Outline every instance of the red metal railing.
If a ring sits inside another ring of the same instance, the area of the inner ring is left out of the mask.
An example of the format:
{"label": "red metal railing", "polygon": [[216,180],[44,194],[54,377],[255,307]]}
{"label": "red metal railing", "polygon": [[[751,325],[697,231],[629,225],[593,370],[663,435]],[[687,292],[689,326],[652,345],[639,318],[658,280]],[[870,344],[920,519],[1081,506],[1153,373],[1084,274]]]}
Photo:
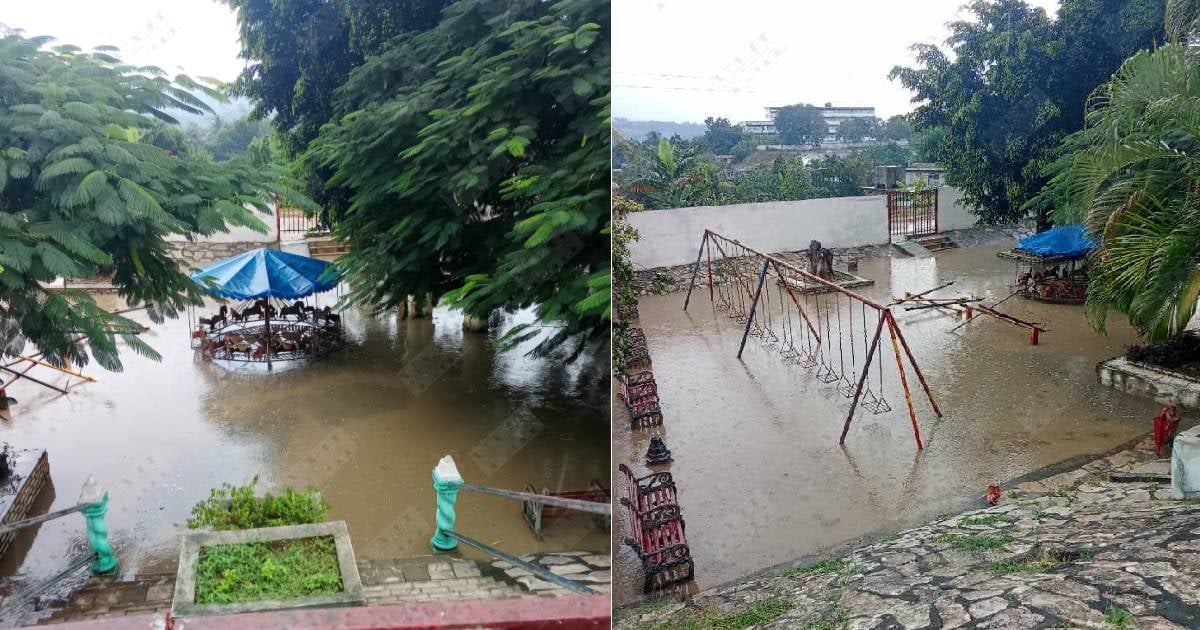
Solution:
{"label": "red metal railing", "polygon": [[931,235],[938,232],[938,189],[929,189],[918,191],[888,190],[886,194],[887,201],[889,232],[889,240],[903,240],[910,237]]}

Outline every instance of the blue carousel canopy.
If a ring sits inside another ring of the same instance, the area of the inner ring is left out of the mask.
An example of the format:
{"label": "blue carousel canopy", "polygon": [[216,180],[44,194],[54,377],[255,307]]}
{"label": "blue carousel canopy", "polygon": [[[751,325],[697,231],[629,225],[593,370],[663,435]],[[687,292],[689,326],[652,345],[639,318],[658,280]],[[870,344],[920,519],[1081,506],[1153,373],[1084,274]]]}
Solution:
{"label": "blue carousel canopy", "polygon": [[211,293],[222,297],[245,300],[264,298],[296,299],[333,289],[339,284],[336,268],[330,263],[318,259],[287,253],[272,249],[260,248],[212,264],[191,275],[191,279],[199,284]]}
{"label": "blue carousel canopy", "polygon": [[1053,228],[1043,232],[1020,239],[1017,244],[1017,249],[1041,256],[1053,256],[1080,257],[1086,254],[1095,247],[1095,242],[1086,232],[1083,225],[1067,225]]}

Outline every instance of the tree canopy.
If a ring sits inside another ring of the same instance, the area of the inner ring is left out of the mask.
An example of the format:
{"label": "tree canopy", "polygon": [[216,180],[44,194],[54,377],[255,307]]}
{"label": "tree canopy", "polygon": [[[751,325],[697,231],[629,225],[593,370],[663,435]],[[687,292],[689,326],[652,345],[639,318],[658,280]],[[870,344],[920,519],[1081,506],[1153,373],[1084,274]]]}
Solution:
{"label": "tree canopy", "polygon": [[1087,304],[1090,317],[1098,329],[1103,330],[1110,307],[1126,315],[1142,336],[1158,341],[1182,332],[1195,312],[1200,288],[1200,130],[1195,125],[1200,113],[1200,54],[1193,48],[1196,4],[1174,1],[1168,5],[1173,41],[1152,51],[1137,52],[1091,97],[1086,127],[1063,141],[1063,157],[1046,171],[1055,177],[1030,205],[1056,208],[1055,220],[1066,223],[1084,222],[1100,244],[1091,257]]}
{"label": "tree canopy", "polygon": [[950,182],[962,190],[964,198],[984,221],[1011,221],[1033,209],[1045,225],[1050,208],[1026,206],[1048,180],[1043,171],[1058,156],[1060,140],[1083,126],[1083,105],[1088,94],[1135,51],[1148,48],[1162,39],[1163,4],[1162,0],[1063,0],[1056,21],[1021,0],[976,0],[966,6],[973,19],[950,23],[949,54],[933,44],[916,44],[917,66],[894,68],[890,76],[915,93],[912,101],[918,105],[911,117],[918,131],[941,127],[945,131],[940,151]]}
{"label": "tree canopy", "polygon": [[330,170],[329,186],[346,193],[349,203],[333,229],[353,250],[338,261],[352,285],[354,300],[378,308],[393,307],[408,295],[431,291],[445,303],[482,317],[494,309],[536,305],[543,324],[562,327],[540,345],[547,350],[573,337],[583,342],[607,337],[610,316],[609,223],[610,56],[608,3],[585,0],[491,2],[486,0],[460,0],[446,10],[437,26],[417,35],[397,37],[353,72],[337,95],[337,109],[349,113],[325,126],[303,156],[304,162]]}
{"label": "tree canopy", "polygon": [[827,127],[821,112],[819,108],[808,104],[784,106],[776,113],[774,122],[777,133],[784,144],[795,145],[806,145],[819,146],[826,135]]}
{"label": "tree canopy", "polygon": [[[159,68],[125,66],[108,46],[89,53],[68,45],[49,48],[49,38],[27,38],[11,33],[0,38],[0,346],[5,354],[19,353],[28,340],[52,363],[86,365],[90,356],[107,369],[119,369],[118,340],[143,355],[158,356],[131,332],[132,322],[102,310],[86,293],[43,288],[59,277],[87,277],[108,271],[121,296],[132,306],[145,305],[155,321],[201,301],[201,290],[180,270],[165,236],[197,237],[227,230],[228,225],[266,228],[253,211],[268,211],[267,202],[275,193],[302,207],[311,203],[278,184],[275,172],[259,170],[241,159],[222,164],[191,150],[171,111],[198,113],[210,110],[199,95],[221,99],[219,91],[181,75],[169,80]],[[86,334],[87,347],[74,342]]]}
{"label": "tree canopy", "polygon": [[710,149],[715,153],[721,155],[730,154],[735,146],[743,140],[746,134],[740,125],[734,125],[726,118],[719,118],[707,117],[704,122],[706,127],[705,138]]}

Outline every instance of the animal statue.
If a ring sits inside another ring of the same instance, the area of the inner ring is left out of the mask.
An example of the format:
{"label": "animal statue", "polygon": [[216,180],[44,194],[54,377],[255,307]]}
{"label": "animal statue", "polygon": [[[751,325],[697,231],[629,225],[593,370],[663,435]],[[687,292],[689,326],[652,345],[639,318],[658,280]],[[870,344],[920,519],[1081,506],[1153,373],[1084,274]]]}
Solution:
{"label": "animal statue", "polygon": [[326,325],[335,327],[340,326],[340,315],[332,312],[331,307],[327,306],[322,310],[321,315]]}
{"label": "animal statue", "polygon": [[[208,321],[210,331],[214,331],[219,327],[224,325],[228,320],[228,307],[223,305],[222,305],[219,310],[217,315],[216,315]],[[201,318],[201,323],[204,323],[204,318]]]}
{"label": "animal statue", "polygon": [[304,303],[298,300],[289,306],[284,306],[279,312],[280,318],[285,318],[289,315],[295,315],[298,321],[305,321]]}
{"label": "animal statue", "polygon": [[816,240],[812,240],[807,250],[808,266],[808,272],[824,279],[832,279],[834,276],[833,265],[833,256],[831,251],[823,247],[821,243]]}
{"label": "animal statue", "polygon": [[244,314],[236,309],[237,308],[230,307],[229,312],[229,317],[230,321],[235,322],[240,322],[244,321]]}

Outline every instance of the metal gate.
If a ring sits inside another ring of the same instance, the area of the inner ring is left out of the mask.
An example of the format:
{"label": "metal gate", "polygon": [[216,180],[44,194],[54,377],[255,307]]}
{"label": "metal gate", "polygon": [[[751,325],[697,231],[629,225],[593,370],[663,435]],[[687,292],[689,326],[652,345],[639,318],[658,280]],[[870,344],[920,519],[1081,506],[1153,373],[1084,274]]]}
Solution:
{"label": "metal gate", "polygon": [[328,228],[318,216],[310,215],[299,209],[283,207],[276,208],[277,227],[281,238],[289,234],[297,234],[302,236],[328,232]]}
{"label": "metal gate", "polygon": [[929,189],[918,191],[889,190],[886,194],[887,201],[889,232],[889,241],[902,240],[914,237],[934,234],[938,232],[938,189]]}

